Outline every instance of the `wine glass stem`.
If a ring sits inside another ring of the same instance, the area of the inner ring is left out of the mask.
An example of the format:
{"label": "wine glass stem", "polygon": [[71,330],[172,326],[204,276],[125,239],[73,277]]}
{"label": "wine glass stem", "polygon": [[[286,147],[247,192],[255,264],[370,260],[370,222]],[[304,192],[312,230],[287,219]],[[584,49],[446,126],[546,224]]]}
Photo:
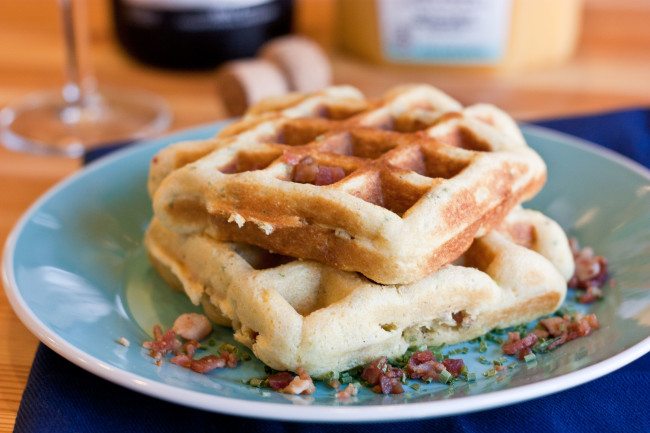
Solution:
{"label": "wine glass stem", "polygon": [[96,91],[97,83],[92,68],[90,49],[88,17],[86,0],[58,0],[60,7],[64,40],[66,81],[63,91],[64,100],[69,104],[82,107],[88,105],[92,96]]}

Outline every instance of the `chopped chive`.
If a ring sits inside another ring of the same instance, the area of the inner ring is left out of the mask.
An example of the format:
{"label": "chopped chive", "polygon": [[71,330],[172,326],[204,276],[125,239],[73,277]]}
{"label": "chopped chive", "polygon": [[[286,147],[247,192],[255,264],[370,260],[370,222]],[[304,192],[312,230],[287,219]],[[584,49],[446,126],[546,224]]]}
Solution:
{"label": "chopped chive", "polygon": [[250,378],[246,383],[251,386],[253,387],[260,388],[264,386],[265,382],[267,382],[267,379],[257,378]]}
{"label": "chopped chive", "polygon": [[495,342],[501,344],[504,342],[503,338],[497,336],[490,332],[491,333],[486,334],[485,338],[489,341]]}
{"label": "chopped chive", "polygon": [[352,383],[355,379],[349,375],[345,376],[341,376],[339,380],[342,384],[347,384]]}
{"label": "chopped chive", "polygon": [[502,366],[502,362],[499,360],[493,360],[493,365],[498,366]]}
{"label": "chopped chive", "polygon": [[442,349],[446,347],[446,343],[442,343],[441,345],[435,346],[428,346],[428,350],[432,351],[437,351]]}
{"label": "chopped chive", "polygon": [[240,349],[235,346],[231,344],[223,342],[219,347],[220,352],[224,350],[229,352],[241,358],[243,358],[243,354]]}
{"label": "chopped chive", "polygon": [[479,359],[480,363],[485,364],[489,364],[489,362],[487,358],[483,356],[479,356]]}
{"label": "chopped chive", "polygon": [[432,383],[433,379],[432,377],[428,377],[424,382],[426,383],[424,384],[428,384]]}
{"label": "chopped chive", "polygon": [[506,333],[506,330],[500,328],[496,328],[491,332],[495,333],[493,334],[502,335]]}
{"label": "chopped chive", "polygon": [[329,372],[323,376],[322,381],[328,384],[332,382],[332,380],[336,379],[337,381],[339,378],[339,374],[332,371]]}
{"label": "chopped chive", "polygon": [[577,311],[565,305],[564,305],[558,309],[553,315],[562,317],[566,315],[573,316],[574,316],[576,312]]}
{"label": "chopped chive", "polygon": [[463,365],[460,370],[460,374],[466,376],[468,372],[468,367],[465,365]]}
{"label": "chopped chive", "polygon": [[483,353],[487,351],[487,343],[485,341],[481,341],[479,344],[479,352]]}
{"label": "chopped chive", "polygon": [[495,376],[496,374],[496,370],[494,369],[489,369],[489,370],[483,373],[483,375],[488,377]]}
{"label": "chopped chive", "polygon": [[476,377],[475,373],[468,373],[467,376],[467,380],[468,382],[472,382],[476,381]]}
{"label": "chopped chive", "polygon": [[411,388],[417,391],[418,390],[422,387],[421,386],[419,383],[414,383],[410,385],[410,389]]}
{"label": "chopped chive", "polygon": [[516,361],[512,363],[507,366],[507,368],[512,369],[513,369],[518,365],[518,361],[517,363]]}
{"label": "chopped chive", "polygon": [[443,370],[439,375],[438,381],[445,384],[451,383],[449,382],[452,381],[453,375],[446,370]]}
{"label": "chopped chive", "polygon": [[554,337],[556,338],[545,339],[547,340],[540,341],[534,345],[532,349],[535,353],[539,353],[546,352],[549,350],[549,346],[553,343],[561,339],[561,337]]}
{"label": "chopped chive", "polygon": [[210,346],[214,346],[216,345],[216,341],[213,339],[209,339],[208,341],[208,345]]}
{"label": "chopped chive", "polygon": [[536,360],[536,355],[533,353],[531,353],[524,356],[524,361],[527,363],[531,362],[535,360]]}
{"label": "chopped chive", "polygon": [[513,332],[519,332],[520,335],[526,334],[527,330],[527,328],[526,324],[521,324],[514,327]]}
{"label": "chopped chive", "polygon": [[463,347],[462,349],[462,353],[465,354],[467,354],[469,352],[469,348],[467,347]]}

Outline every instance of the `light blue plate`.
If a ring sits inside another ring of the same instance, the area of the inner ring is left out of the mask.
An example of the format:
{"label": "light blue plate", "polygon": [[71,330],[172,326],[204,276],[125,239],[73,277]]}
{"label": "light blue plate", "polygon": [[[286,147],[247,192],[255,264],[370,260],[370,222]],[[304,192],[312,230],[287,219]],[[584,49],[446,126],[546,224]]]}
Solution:
{"label": "light blue plate", "polygon": [[[614,285],[605,289],[605,299],[583,310],[596,312],[603,327],[590,336],[570,342],[528,364],[522,363],[492,378],[481,374],[492,367],[479,363],[479,355],[491,360],[502,357],[498,344],[491,344],[487,353],[478,353],[478,344],[466,344],[448,349],[467,347],[470,351],[462,357],[477,377],[476,383],[459,381],[452,387],[435,383],[395,396],[382,396],[365,389],[352,402],[339,402],[330,389],[321,383],[313,396],[288,396],[242,385],[241,379],[264,375],[262,364],[256,360],[244,361],[236,370],[221,369],[202,376],[167,362],[158,368],[141,345],[157,322],[167,329],[180,313],[197,310],[184,296],[168,289],[148,264],[141,239],[152,214],[145,184],[150,160],[158,150],[176,141],[209,137],[223,125],[215,124],[183,132],[120,151],[86,167],[48,192],[29,209],[10,235],[4,251],[3,274],[8,298],[19,317],[40,340],[69,360],[94,374],[136,391],[184,405],[238,415],[287,420],[368,421],[410,419],[448,415],[496,407],[564,390],[611,372],[650,351],[650,174],[638,165],[608,151],[567,136],[528,126],[523,129],[529,142],[547,162],[550,177],[543,191],[527,207],[538,209],[553,217],[570,233],[609,259]],[[212,338],[217,341],[233,342],[228,328],[218,328]],[[129,348],[116,343],[123,336],[132,342]]]}

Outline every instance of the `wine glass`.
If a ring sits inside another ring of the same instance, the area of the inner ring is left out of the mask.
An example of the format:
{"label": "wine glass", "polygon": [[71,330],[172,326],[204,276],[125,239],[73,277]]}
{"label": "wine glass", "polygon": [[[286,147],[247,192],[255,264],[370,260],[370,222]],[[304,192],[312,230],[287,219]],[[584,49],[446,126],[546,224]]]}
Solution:
{"label": "wine glass", "polygon": [[90,64],[89,49],[88,18],[85,0],[58,0],[61,14],[65,51],[66,81],[62,88],[32,94],[0,110],[0,139],[6,148],[40,154],[80,157],[93,149],[127,143],[161,132],[170,125],[171,113],[165,101],[156,95],[139,89],[127,89],[98,86]]}

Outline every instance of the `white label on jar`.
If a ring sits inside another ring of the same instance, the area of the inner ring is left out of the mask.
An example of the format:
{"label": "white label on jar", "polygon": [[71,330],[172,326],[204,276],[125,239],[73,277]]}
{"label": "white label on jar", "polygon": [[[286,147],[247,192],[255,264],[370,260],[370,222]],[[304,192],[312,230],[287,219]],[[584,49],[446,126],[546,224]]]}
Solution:
{"label": "white label on jar", "polygon": [[380,35],[384,56],[389,60],[401,62],[428,63],[467,65],[496,64],[505,57],[509,35],[512,0],[377,0]]}

